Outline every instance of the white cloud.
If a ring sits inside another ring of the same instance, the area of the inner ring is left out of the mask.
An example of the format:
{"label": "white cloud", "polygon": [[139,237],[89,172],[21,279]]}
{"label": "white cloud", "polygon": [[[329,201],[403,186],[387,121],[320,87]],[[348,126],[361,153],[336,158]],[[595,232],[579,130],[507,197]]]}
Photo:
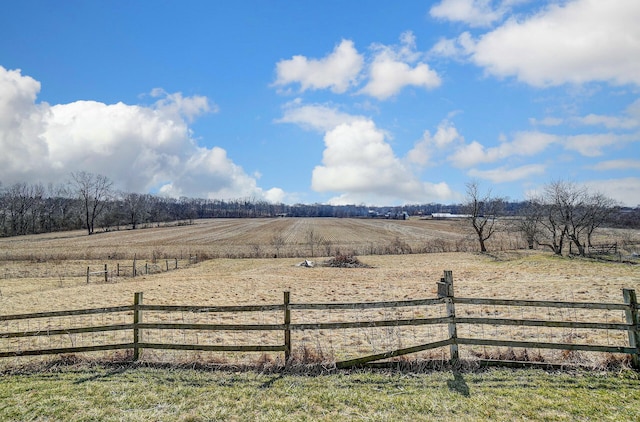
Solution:
{"label": "white cloud", "polygon": [[47,104],[37,105],[35,100],[40,90],[40,83],[29,76],[22,76],[20,70],[7,70],[0,65],[0,151],[0,180],[6,183],[10,183],[22,181],[31,174],[42,176],[47,174],[48,170],[47,165],[43,158],[48,155],[48,144],[41,138],[44,128],[43,118],[49,113]]}
{"label": "white cloud", "polygon": [[168,93],[164,90],[160,88],[156,88],[152,90],[151,95],[153,97],[159,98],[155,104],[155,109],[166,115],[166,117],[179,120],[183,118],[190,122],[204,113],[211,112],[219,112],[218,106],[210,103],[206,97],[202,96],[183,97],[181,93]]}
{"label": "white cloud", "polygon": [[188,122],[200,115],[218,109],[203,96],[183,97],[180,93],[168,94],[161,90],[154,90],[153,95],[159,99],[151,106],[130,105],[119,103],[110,105],[93,101],[78,101],[67,104],[50,105],[35,102],[41,85],[30,77],[21,75],[19,71],[8,71],[0,66],[0,147],[4,153],[0,157],[0,180],[8,184],[19,182],[64,182],[71,172],[80,170],[102,174],[113,180],[119,189],[134,192],[148,192],[156,188],[165,194],[226,199],[248,196],[265,197],[266,193],[257,186],[255,178],[248,175],[228,158],[223,148],[201,148],[192,137]]}
{"label": "white cloud", "polygon": [[475,47],[475,41],[469,32],[464,32],[455,38],[441,38],[431,49],[428,55],[433,56],[450,58],[462,61],[468,60],[470,56],[473,52]]}
{"label": "white cloud", "polygon": [[476,169],[471,169],[468,174],[472,177],[477,178],[487,179],[495,183],[499,183],[512,182],[530,177],[536,175],[544,175],[546,168],[543,164],[532,164],[514,168],[501,167],[493,169],[481,171]]}
{"label": "white cloud", "polygon": [[415,37],[412,32],[408,31],[400,35],[400,44],[389,46],[374,43],[370,48],[371,54],[365,73],[363,69],[365,64],[365,57],[358,53],[352,40],[342,40],[332,53],[320,59],[311,59],[299,54],[288,60],[281,60],[276,65],[276,76],[275,86],[284,86],[292,84],[300,84],[300,91],[328,89],[340,95],[357,86],[363,81],[367,83],[358,92],[381,100],[385,100],[398,94],[404,87],[411,86],[432,89],[441,85],[440,76],[420,59],[426,55],[417,50]]}
{"label": "white cloud", "polygon": [[228,158],[225,150],[218,147],[210,148],[198,148],[183,162],[178,174],[174,176],[173,181],[162,186],[159,191],[163,194],[175,197],[185,196],[223,199],[258,196],[256,197],[264,197],[262,190],[258,188],[256,179],[246,174],[243,169]]}
{"label": "white cloud", "polygon": [[602,125],[610,129],[631,129],[640,126],[640,121],[634,118],[601,115],[593,114],[589,114],[583,117],[576,118],[575,121],[584,125]]}
{"label": "white cloud", "polygon": [[449,159],[455,166],[463,168],[470,167],[479,163],[490,163],[513,156],[533,156],[545,150],[550,144],[559,142],[561,138],[555,135],[538,132],[520,132],[515,134],[512,142],[504,141],[495,147],[487,148],[475,140],[469,144],[459,146]]}
{"label": "white cloud", "polygon": [[550,116],[541,119],[529,118],[531,125],[554,126],[558,126],[565,123],[583,126],[603,126],[608,129],[619,130],[628,130],[640,127],[640,100],[637,100],[632,103],[619,115],[606,115],[591,113],[584,116],[572,116],[565,118],[554,117]]}
{"label": "white cloud", "polygon": [[640,160],[626,159],[622,159],[618,160],[609,160],[601,162],[588,168],[598,171],[621,170],[631,169],[636,170],[640,170]]}
{"label": "white cloud", "polygon": [[443,120],[438,126],[436,133],[432,136],[429,131],[425,131],[422,137],[407,154],[407,160],[411,163],[416,164],[422,167],[429,165],[434,152],[444,149],[454,143],[465,141],[451,122],[447,120]]}
{"label": "white cloud", "polygon": [[441,85],[441,80],[437,73],[424,62],[417,62],[421,55],[417,52],[414,34],[407,32],[401,35],[401,46],[391,46],[375,45],[371,48],[375,50],[374,58],[368,69],[369,81],[365,87],[359,92],[383,100],[387,99],[397,94],[406,86],[413,86],[431,89]]}
{"label": "white cloud", "polygon": [[345,192],[338,197],[332,199],[331,203],[387,203],[391,201],[420,202],[451,199],[453,195],[446,183],[433,184],[419,181],[394,153],[391,147],[385,140],[385,133],[379,129],[369,120],[360,120],[349,123],[344,123],[327,132],[324,137],[325,149],[321,165],[315,167],[312,174],[312,188],[319,192]]}
{"label": "white cloud", "polygon": [[432,17],[442,19],[459,22],[463,22],[473,27],[482,27],[489,26],[500,19],[506,11],[505,7],[493,8],[491,0],[443,0],[431,8],[429,13]]}
{"label": "white cloud", "polygon": [[285,203],[288,197],[287,193],[283,190],[279,188],[271,188],[265,192],[264,196],[266,200],[267,201],[273,203]]}
{"label": "white cloud", "polygon": [[585,125],[602,125],[609,129],[618,129],[625,130],[632,129],[640,126],[640,100],[636,100],[628,106],[621,115],[617,116],[591,114],[581,117],[577,117],[572,120],[578,123]]}
{"label": "white cloud", "polygon": [[340,44],[336,46],[333,52],[321,59],[309,59],[305,56],[297,55],[291,59],[278,62],[276,66],[277,79],[274,85],[281,86],[299,82],[302,92],[308,89],[325,89],[329,88],[336,93],[344,93],[351,86],[357,83],[357,78],[362,68],[364,61],[363,57],[357,52],[352,41],[343,39]]}
{"label": "white cloud", "polygon": [[593,191],[600,192],[626,206],[635,207],[640,205],[640,178],[634,177],[627,177],[629,178],[588,181],[583,183]]}
{"label": "white cloud", "polygon": [[285,105],[284,110],[284,116],[276,121],[278,123],[291,123],[299,125],[305,128],[325,132],[330,130],[343,123],[350,123],[359,120],[365,119],[364,117],[354,116],[347,113],[341,112],[330,106],[321,104],[305,105],[298,99]]}
{"label": "white cloud", "polygon": [[541,119],[531,118],[529,120],[532,125],[536,126],[540,125],[541,126],[558,126],[564,123],[564,120],[560,118],[548,116]]}
{"label": "white cloud", "polygon": [[587,157],[594,157],[603,155],[605,147],[616,147],[629,142],[636,142],[640,141],[640,134],[625,134],[604,133],[600,134],[584,134],[569,136],[565,138],[564,143],[565,149],[574,150]]}
{"label": "white cloud", "polygon": [[633,0],[602,1],[598,0],[576,0],[566,2],[552,3],[536,15],[520,20],[512,18],[500,27],[480,37],[472,47],[472,61],[485,69],[489,73],[499,77],[515,76],[522,81],[535,86],[550,86],[571,83],[579,84],[594,81],[603,81],[618,85],[625,84],[640,84],[640,2]]}

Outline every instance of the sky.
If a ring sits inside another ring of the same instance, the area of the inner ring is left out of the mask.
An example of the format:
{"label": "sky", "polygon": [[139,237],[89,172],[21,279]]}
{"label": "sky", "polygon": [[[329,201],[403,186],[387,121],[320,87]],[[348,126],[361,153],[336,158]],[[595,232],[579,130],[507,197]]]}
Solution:
{"label": "sky", "polygon": [[308,203],[390,205],[464,202],[466,185],[473,181],[490,194],[518,201],[536,194],[545,184],[562,180],[584,185],[629,207],[640,203],[640,0],[450,0],[430,1],[258,0],[250,1],[4,0],[0,19],[0,182],[5,187],[18,183],[65,184],[72,172],[85,171],[109,177],[119,191],[195,198],[264,200],[276,203]]}

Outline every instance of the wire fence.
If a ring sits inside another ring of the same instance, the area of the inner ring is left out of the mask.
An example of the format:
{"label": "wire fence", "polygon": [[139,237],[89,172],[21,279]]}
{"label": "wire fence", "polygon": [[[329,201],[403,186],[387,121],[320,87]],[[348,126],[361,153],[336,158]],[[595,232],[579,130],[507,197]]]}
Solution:
{"label": "wire fence", "polygon": [[452,272],[446,271],[438,285],[438,298],[412,300],[346,303],[293,303],[288,292],[284,292],[283,303],[265,305],[203,306],[145,304],[142,293],[136,293],[133,304],[113,307],[0,316],[0,358],[111,351],[125,349],[131,351],[133,360],[165,361],[180,360],[217,360],[223,362],[247,362],[256,357],[273,356],[285,363],[301,356],[334,363],[338,367],[351,367],[411,354],[423,359],[487,359],[502,361],[515,359],[543,362],[573,362],[585,359],[582,353],[629,355],[632,366],[639,368],[640,341],[637,297],[634,290],[624,289],[621,303],[567,302],[455,297]]}

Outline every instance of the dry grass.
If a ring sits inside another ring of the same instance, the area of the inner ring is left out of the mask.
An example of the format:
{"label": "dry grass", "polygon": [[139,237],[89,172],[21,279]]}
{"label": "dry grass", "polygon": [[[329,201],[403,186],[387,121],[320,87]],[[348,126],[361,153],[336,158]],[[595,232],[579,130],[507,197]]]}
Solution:
{"label": "dry grass", "polygon": [[[359,260],[371,268],[299,267],[300,258],[263,259],[259,258],[208,260],[179,270],[131,278],[115,278],[109,284],[96,280],[86,285],[86,266],[100,267],[105,262],[95,257],[151,253],[160,258],[201,251],[212,253],[229,241],[229,248],[259,241],[262,248],[270,248],[268,241],[276,229],[288,234],[288,243],[304,249],[304,233],[316,220],[319,225],[312,228],[326,234],[334,232],[333,245],[349,245],[355,249],[368,243],[394,242],[402,229],[408,239],[425,239],[430,234],[435,239],[460,229],[446,222],[308,219],[230,220],[203,222],[193,226],[107,233],[94,236],[73,233],[4,239],[0,241],[4,257],[32,257],[27,261],[0,261],[0,314],[5,314],[113,306],[132,303],[134,292],[143,291],[146,304],[220,305],[239,304],[282,304],[283,291],[290,291],[292,303],[311,303],[398,300],[436,297],[436,285],[445,270],[453,270],[456,296],[496,298],[609,302],[622,303],[622,288],[640,289],[640,266],[580,259],[559,258],[543,252],[516,251],[480,254],[470,252],[399,255],[359,255]],[[409,328],[345,330],[341,332],[307,331],[294,333],[294,346],[323,358],[338,359],[414,345],[447,336],[445,331],[427,327],[422,329]],[[487,336],[491,338],[506,336],[517,340],[587,342],[594,341],[600,344],[625,344],[624,333],[603,332],[596,335],[566,330],[546,331],[519,327],[500,332],[487,328],[467,331],[460,327],[459,335]],[[327,321],[427,317],[436,315],[443,310],[423,307],[395,310],[294,314],[294,322]],[[538,318],[568,320],[593,320],[594,316],[579,312],[552,313],[541,309],[499,309],[486,307],[458,308],[458,316],[493,316],[507,318]],[[255,342],[280,343],[279,334],[247,334],[183,332],[162,341],[189,342],[204,344]],[[281,323],[282,315],[249,314],[233,317],[180,313],[165,315],[148,313],[146,321],[265,323]],[[202,353],[181,354],[179,359],[241,359],[237,356],[214,356]],[[507,350],[468,349],[469,356],[504,354]],[[67,346],[71,343],[81,345],[85,339],[79,337],[60,340]],[[619,312],[606,315],[608,322],[619,322],[623,316]],[[42,326],[29,329],[46,329],[59,322],[41,321]],[[115,317],[118,322],[128,322],[129,316],[125,314]],[[148,341],[157,341],[159,334],[150,332]],[[574,354],[566,359],[589,359],[583,355]],[[432,358],[445,357],[438,351],[427,355]],[[91,256],[90,260],[78,259],[83,254]],[[82,325],[83,321],[73,320],[67,323]],[[112,323],[105,319],[91,323]],[[426,224],[432,232],[422,231]],[[144,355],[153,359],[153,352]]]}
{"label": "dry grass", "polygon": [[[17,260],[36,262],[47,262],[74,259],[84,260],[131,259],[135,253],[139,259],[187,258],[191,255],[198,254],[205,258],[257,258],[275,257],[311,257],[311,247],[306,236],[311,229],[322,241],[313,246],[313,256],[331,256],[337,253],[353,253],[357,255],[381,254],[397,252],[398,247],[405,247],[405,252],[433,252],[474,250],[478,247],[459,222],[427,220],[377,220],[355,219],[292,218],[288,219],[213,219],[196,221],[194,225],[164,227],[106,232],[88,236],[82,231],[0,238],[0,261]],[[518,239],[496,240],[494,247],[500,249],[517,246]],[[282,238],[283,246],[276,249],[273,241],[276,236]]]}

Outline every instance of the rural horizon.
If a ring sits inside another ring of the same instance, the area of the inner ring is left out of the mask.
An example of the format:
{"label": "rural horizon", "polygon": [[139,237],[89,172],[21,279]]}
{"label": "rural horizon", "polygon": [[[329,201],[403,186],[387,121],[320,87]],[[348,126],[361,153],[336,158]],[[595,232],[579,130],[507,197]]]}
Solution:
{"label": "rural horizon", "polygon": [[19,0],[3,2],[0,23],[0,422],[29,421],[446,421],[640,421],[640,0],[522,0],[284,1],[280,0],[90,1]]}

